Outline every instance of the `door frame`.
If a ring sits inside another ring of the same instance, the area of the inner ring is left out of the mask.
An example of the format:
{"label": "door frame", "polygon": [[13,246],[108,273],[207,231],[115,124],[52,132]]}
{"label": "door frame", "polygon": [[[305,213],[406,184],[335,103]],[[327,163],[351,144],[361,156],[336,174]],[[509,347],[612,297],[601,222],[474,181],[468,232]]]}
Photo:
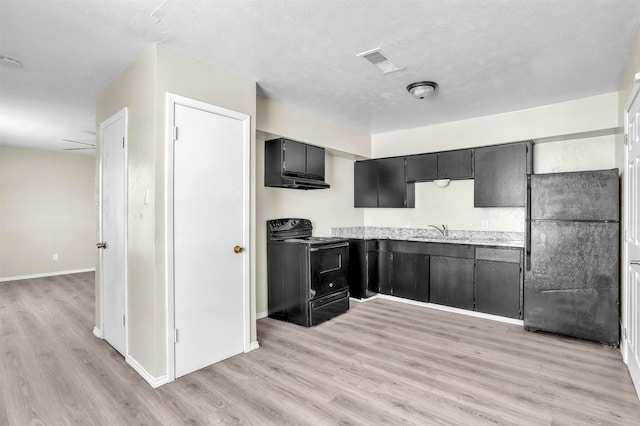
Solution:
{"label": "door frame", "polygon": [[175,307],[174,292],[175,288],[174,273],[174,140],[175,105],[179,105],[192,108],[238,120],[243,123],[243,182],[242,187],[243,197],[243,237],[242,246],[245,248],[243,258],[243,349],[245,353],[251,351],[250,316],[251,299],[250,286],[250,270],[251,258],[250,233],[251,229],[250,224],[251,201],[250,194],[251,185],[250,180],[250,172],[251,126],[250,115],[234,111],[167,92],[166,97],[165,136],[165,186],[166,190],[165,205],[165,250],[166,280],[167,332],[166,336],[167,348],[167,382],[175,381]]}
{"label": "door frame", "polygon": [[[629,297],[630,293],[627,270],[630,259],[627,247],[627,243],[630,221],[629,208],[630,208],[628,192],[630,186],[629,175],[627,172],[627,167],[629,160],[629,145],[625,142],[624,149],[623,192],[624,203],[623,210],[624,214],[623,221],[623,230],[624,234],[622,248],[623,253],[622,260],[622,286],[623,306],[622,319],[621,342],[620,348],[623,360],[628,367],[629,354],[630,348],[626,336],[632,316],[630,313],[631,301]],[[640,73],[636,73],[634,77],[632,90],[626,102],[624,110],[624,136],[628,139],[628,127],[629,123],[628,114],[630,108],[634,101],[640,102]],[[640,399],[640,384],[634,384]],[[635,376],[640,376],[640,372],[635,372]],[[636,311],[636,316],[640,314]]]}
{"label": "door frame", "polygon": [[[104,139],[104,129],[120,119],[124,119],[124,180],[123,184],[124,208],[125,213],[123,220],[124,280],[125,344],[125,358],[129,357],[128,330],[128,243],[127,239],[128,231],[128,127],[128,108],[126,106],[99,124],[98,163],[98,235],[99,241],[103,241],[103,211],[104,153],[103,149]],[[104,341],[104,322],[105,300],[103,256],[104,250],[100,249],[98,258],[100,275],[99,273],[100,285],[99,284],[100,303],[100,312],[99,316],[100,326],[100,336]]]}

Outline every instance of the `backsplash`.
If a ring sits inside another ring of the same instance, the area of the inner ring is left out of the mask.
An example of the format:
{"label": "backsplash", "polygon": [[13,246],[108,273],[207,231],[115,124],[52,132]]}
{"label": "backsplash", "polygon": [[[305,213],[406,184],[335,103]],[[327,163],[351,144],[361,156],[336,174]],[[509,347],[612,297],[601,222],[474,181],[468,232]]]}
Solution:
{"label": "backsplash", "polygon": [[[331,235],[344,238],[383,239],[393,239],[404,240],[414,238],[441,238],[442,234],[437,229],[385,227],[361,226],[359,227],[343,227],[331,228]],[[524,241],[524,232],[518,232],[475,231],[457,230],[448,230],[448,237],[453,239],[464,240],[482,240],[486,241],[493,240],[497,242],[504,241]]]}

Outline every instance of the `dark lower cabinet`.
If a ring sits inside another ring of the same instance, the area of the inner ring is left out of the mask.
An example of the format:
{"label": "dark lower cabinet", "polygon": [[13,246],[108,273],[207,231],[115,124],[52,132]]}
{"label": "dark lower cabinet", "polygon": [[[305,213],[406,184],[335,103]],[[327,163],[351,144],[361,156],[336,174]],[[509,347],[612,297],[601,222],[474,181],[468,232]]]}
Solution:
{"label": "dark lower cabinet", "polygon": [[394,251],[380,251],[378,255],[379,277],[379,293],[425,302],[428,302],[429,294],[429,256],[425,254]]}
{"label": "dark lower cabinet", "polygon": [[406,253],[392,253],[393,258],[392,261],[394,274],[392,278],[392,295],[400,297],[425,302],[427,302],[429,295],[429,255]]}
{"label": "dark lower cabinet", "polygon": [[523,250],[517,248],[477,247],[475,256],[476,260],[475,283],[475,310],[481,312],[518,319],[522,319],[522,297],[523,277],[522,272]]}
{"label": "dark lower cabinet", "polygon": [[348,274],[349,288],[351,297],[362,299],[375,295],[378,291],[378,263],[377,240],[351,239],[349,247],[349,269]]}
{"label": "dark lower cabinet", "polygon": [[513,318],[521,319],[520,288],[521,269],[519,263],[496,262],[492,261],[478,260],[476,263],[476,301],[475,310],[481,312]]}
{"label": "dark lower cabinet", "polygon": [[390,240],[372,240],[352,239],[350,245],[349,288],[352,297],[367,298],[377,293],[475,311],[512,318],[521,319],[523,302],[522,297],[523,277],[522,273],[523,249],[514,248]]}
{"label": "dark lower cabinet", "polygon": [[468,259],[439,256],[431,256],[430,281],[430,293],[429,302],[469,310],[473,310],[474,306],[474,259]]}

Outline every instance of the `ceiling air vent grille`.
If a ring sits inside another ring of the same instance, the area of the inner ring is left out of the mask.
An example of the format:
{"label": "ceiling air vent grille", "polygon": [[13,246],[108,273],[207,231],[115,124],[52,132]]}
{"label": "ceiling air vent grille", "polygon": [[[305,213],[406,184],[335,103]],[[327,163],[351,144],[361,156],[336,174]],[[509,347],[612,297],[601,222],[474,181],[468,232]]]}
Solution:
{"label": "ceiling air vent grille", "polygon": [[379,47],[359,54],[356,56],[362,57],[368,61],[372,64],[376,66],[386,74],[395,71],[402,69],[397,66],[390,61],[381,53]]}

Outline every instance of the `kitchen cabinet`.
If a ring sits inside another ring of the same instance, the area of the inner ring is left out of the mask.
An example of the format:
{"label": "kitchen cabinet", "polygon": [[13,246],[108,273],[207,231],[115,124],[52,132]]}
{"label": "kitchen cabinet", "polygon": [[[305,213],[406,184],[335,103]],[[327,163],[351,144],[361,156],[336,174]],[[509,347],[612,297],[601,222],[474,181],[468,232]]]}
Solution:
{"label": "kitchen cabinet", "polygon": [[438,175],[437,164],[437,153],[432,153],[430,154],[420,154],[406,157],[407,165],[407,181],[412,182],[428,181],[436,179]]}
{"label": "kitchen cabinet", "polygon": [[518,319],[522,319],[522,286],[523,282],[522,265],[523,249],[510,249],[477,247],[476,252],[475,289],[475,310],[481,312]]}
{"label": "kitchen cabinet", "polygon": [[431,256],[430,269],[430,291],[429,302],[469,310],[473,310],[474,306],[474,259],[470,258],[463,258],[440,256]]}
{"label": "kitchen cabinet", "polygon": [[378,291],[378,257],[377,240],[350,239],[348,280],[350,293],[351,297],[362,299],[375,295]]}
{"label": "kitchen cabinet", "polygon": [[283,138],[265,141],[265,186],[274,187],[282,187],[300,189],[317,189],[330,188],[324,181],[325,171],[325,150],[322,148]]}
{"label": "kitchen cabinet", "polygon": [[380,293],[424,302],[428,302],[429,292],[429,256],[423,253],[415,253],[416,243],[398,242],[384,242],[381,246],[382,250],[379,253],[379,289]]}
{"label": "kitchen cabinet", "polygon": [[375,207],[398,208],[413,208],[415,204],[415,189],[413,183],[407,183],[404,156],[371,160],[357,161],[354,165],[354,207]]}
{"label": "kitchen cabinet", "polygon": [[473,150],[470,149],[415,155],[406,157],[407,163],[407,181],[412,182],[429,181],[437,179],[469,179],[473,178]]}
{"label": "kitchen cabinet", "polygon": [[533,142],[524,142],[476,148],[474,156],[474,207],[524,207],[526,200],[526,175],[532,173],[532,152]]}

